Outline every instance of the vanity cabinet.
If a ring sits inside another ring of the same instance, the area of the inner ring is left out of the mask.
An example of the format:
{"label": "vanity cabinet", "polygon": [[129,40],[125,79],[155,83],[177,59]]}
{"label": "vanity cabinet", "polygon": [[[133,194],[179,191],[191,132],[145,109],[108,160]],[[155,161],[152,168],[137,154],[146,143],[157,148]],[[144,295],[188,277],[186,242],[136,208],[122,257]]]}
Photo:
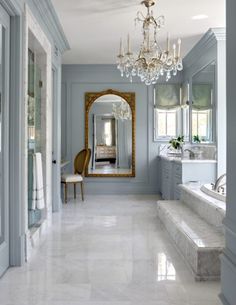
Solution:
{"label": "vanity cabinet", "polygon": [[173,182],[173,198],[175,199],[179,199],[180,197],[180,191],[178,186],[183,183],[182,174],[182,164],[175,162],[173,162],[173,178],[172,176]]}
{"label": "vanity cabinet", "polygon": [[168,199],[166,200],[171,199],[172,195],[171,184],[172,176],[171,178],[172,168],[172,163],[167,160],[163,159],[162,158],[161,167],[161,186],[162,194],[163,198]]}
{"label": "vanity cabinet", "polygon": [[216,172],[217,162],[214,160],[183,160],[176,158],[170,158],[162,156],[159,156],[159,159],[161,171],[161,192],[163,199],[168,200],[179,200],[180,196],[179,184],[185,184],[189,182],[198,182],[201,184],[211,183],[215,183],[216,177]]}

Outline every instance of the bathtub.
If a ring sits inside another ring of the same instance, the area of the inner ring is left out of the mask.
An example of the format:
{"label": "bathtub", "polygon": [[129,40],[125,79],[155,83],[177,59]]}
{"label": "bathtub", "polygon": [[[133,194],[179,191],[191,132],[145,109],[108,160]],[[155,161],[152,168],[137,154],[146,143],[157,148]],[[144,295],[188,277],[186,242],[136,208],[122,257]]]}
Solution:
{"label": "bathtub", "polygon": [[225,202],[226,202],[226,194],[222,194],[217,192],[213,190],[212,189],[212,185],[210,184],[206,184],[202,186],[201,187],[201,191],[215,199]]}

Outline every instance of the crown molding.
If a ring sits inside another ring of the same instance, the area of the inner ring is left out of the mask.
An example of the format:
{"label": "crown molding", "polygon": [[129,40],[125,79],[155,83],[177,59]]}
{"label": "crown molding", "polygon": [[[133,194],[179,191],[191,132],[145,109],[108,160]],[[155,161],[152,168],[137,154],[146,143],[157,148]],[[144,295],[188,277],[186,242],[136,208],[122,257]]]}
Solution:
{"label": "crown molding", "polygon": [[67,39],[60,22],[51,0],[31,0],[31,2],[36,10],[37,10],[39,14],[42,21],[50,34],[56,45],[59,49],[60,53],[64,53],[66,51],[70,49],[70,47]]}
{"label": "crown molding", "polygon": [[204,54],[204,51],[208,49],[217,44],[218,41],[225,41],[226,39],[226,32],[225,28],[210,28],[203,36],[183,59],[183,63],[185,67],[190,67],[194,62],[198,60],[198,58]]}
{"label": "crown molding", "polygon": [[22,0],[1,0],[1,4],[10,16],[13,16],[20,15],[23,10]]}

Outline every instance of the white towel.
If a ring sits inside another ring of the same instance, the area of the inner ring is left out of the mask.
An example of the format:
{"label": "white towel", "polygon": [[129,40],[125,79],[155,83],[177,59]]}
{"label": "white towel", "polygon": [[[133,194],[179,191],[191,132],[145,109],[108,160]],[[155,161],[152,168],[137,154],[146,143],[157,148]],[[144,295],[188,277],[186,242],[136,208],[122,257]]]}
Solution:
{"label": "white towel", "polygon": [[36,158],[34,154],[33,157],[33,163],[32,167],[33,173],[33,180],[32,195],[32,202],[31,209],[34,210],[36,209],[36,201],[37,193],[36,178]]}
{"label": "white towel", "polygon": [[45,208],[44,193],[43,182],[42,163],[42,158],[41,153],[36,153],[33,159],[33,185],[32,204],[32,209],[37,209],[41,210]]}

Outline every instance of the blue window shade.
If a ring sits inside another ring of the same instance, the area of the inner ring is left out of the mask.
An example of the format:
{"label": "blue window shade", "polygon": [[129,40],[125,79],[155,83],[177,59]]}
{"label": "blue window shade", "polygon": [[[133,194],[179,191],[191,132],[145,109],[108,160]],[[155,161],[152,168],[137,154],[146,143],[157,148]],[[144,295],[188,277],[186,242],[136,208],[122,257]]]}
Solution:
{"label": "blue window shade", "polygon": [[180,98],[180,84],[158,84],[155,88],[155,108],[159,109],[168,110],[172,109],[179,108],[181,103]]}
{"label": "blue window shade", "polygon": [[182,89],[181,104],[182,107],[185,107],[189,105],[189,83],[184,83],[181,88]]}
{"label": "blue window shade", "polygon": [[193,84],[192,89],[193,100],[192,103],[192,108],[195,110],[207,110],[212,109],[212,85],[210,84]]}

